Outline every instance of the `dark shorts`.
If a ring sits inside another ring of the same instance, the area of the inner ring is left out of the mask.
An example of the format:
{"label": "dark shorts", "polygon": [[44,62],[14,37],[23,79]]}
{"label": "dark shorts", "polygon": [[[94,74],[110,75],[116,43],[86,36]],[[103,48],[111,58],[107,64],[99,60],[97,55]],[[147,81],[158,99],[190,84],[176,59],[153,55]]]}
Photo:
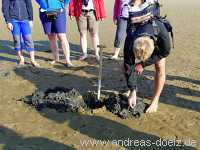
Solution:
{"label": "dark shorts", "polygon": [[40,12],[40,19],[43,26],[43,27],[45,34],[58,33],[66,33],[66,14],[64,10],[63,12],[62,12],[58,15],[57,19],[56,19],[52,21],[47,20],[46,15],[45,17],[45,12]]}

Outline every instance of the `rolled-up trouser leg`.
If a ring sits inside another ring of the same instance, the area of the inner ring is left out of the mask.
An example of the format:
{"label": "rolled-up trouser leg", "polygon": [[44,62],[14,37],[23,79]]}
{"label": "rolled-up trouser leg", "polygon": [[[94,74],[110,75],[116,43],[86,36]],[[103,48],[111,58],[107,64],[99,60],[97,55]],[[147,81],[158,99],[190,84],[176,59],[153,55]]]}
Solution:
{"label": "rolled-up trouser leg", "polygon": [[28,21],[24,21],[20,23],[20,25],[22,36],[24,41],[25,49],[30,52],[31,51],[35,50],[34,49],[34,45],[31,34],[31,29]]}
{"label": "rolled-up trouser leg", "polygon": [[13,27],[12,34],[13,36],[14,48],[16,51],[20,51],[22,49],[21,40],[21,31],[19,22],[15,21],[10,22],[12,23]]}
{"label": "rolled-up trouser leg", "polygon": [[127,25],[127,20],[126,20],[122,18],[120,18],[117,22],[117,28],[115,37],[114,46],[116,48],[121,48],[122,43],[125,37]]}
{"label": "rolled-up trouser leg", "polygon": [[16,51],[20,51],[22,49],[21,42],[21,36],[19,35],[13,35],[14,47],[14,48]]}
{"label": "rolled-up trouser leg", "polygon": [[29,50],[29,52],[34,50],[34,45],[31,35],[23,35],[23,37],[25,48],[28,52]]}

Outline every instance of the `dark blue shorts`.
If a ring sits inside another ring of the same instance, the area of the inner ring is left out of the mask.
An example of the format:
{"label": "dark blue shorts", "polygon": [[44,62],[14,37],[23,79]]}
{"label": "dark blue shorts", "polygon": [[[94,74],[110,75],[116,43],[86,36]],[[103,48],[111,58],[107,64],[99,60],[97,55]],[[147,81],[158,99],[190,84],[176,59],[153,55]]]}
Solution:
{"label": "dark blue shorts", "polygon": [[45,34],[58,33],[66,33],[66,14],[64,10],[63,12],[62,12],[58,15],[57,19],[56,19],[52,21],[47,20],[46,15],[45,17],[45,12],[40,12],[40,19],[43,26],[43,27]]}

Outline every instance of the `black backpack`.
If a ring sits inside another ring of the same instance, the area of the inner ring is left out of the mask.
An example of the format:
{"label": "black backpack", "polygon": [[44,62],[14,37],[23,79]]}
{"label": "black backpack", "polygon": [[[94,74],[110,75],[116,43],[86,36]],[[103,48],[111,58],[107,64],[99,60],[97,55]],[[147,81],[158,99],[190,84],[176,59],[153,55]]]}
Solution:
{"label": "black backpack", "polygon": [[174,48],[174,39],[173,28],[170,22],[167,18],[167,15],[163,16],[165,17],[160,17],[160,21],[163,23],[167,30],[171,35],[173,48]]}

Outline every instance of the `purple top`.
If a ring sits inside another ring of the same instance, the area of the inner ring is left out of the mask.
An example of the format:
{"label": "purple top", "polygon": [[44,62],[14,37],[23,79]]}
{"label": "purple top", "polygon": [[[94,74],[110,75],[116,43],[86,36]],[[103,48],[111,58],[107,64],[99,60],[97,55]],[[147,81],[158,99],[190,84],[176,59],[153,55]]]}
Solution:
{"label": "purple top", "polygon": [[127,4],[131,1],[129,0],[115,0],[113,12],[113,20],[115,20],[119,18],[121,13],[122,6],[125,4]]}

